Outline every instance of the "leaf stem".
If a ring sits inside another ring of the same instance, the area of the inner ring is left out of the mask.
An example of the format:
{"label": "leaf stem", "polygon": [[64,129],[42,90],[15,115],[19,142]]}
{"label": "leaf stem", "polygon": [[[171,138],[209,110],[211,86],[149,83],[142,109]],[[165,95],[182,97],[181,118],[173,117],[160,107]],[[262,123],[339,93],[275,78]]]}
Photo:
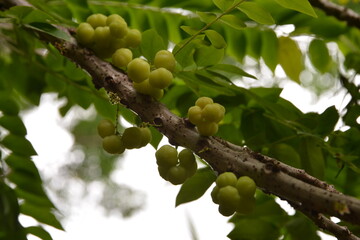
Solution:
{"label": "leaf stem", "polygon": [[173,53],[174,57],[177,54],[186,46],[192,41],[200,34],[204,31],[206,30],[212,25],[220,19],[220,18],[229,13],[237,7],[242,3],[246,1],[247,0],[242,0],[237,3],[236,3],[230,7],[229,8],[219,15],[213,20],[208,23],[202,28],[188,39],[182,46]]}

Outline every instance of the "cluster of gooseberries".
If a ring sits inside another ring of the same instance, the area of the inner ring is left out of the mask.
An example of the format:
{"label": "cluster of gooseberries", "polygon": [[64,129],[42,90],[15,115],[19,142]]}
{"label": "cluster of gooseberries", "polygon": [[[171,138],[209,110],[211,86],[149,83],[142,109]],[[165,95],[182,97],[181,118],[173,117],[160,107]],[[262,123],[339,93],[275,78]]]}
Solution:
{"label": "cluster of gooseberries", "polygon": [[125,129],[122,135],[118,134],[115,126],[112,121],[106,119],[102,119],[99,123],[97,127],[98,133],[102,139],[102,145],[104,150],[109,153],[114,154],[119,154],[123,153],[127,149],[141,148],[145,146],[151,141],[152,137],[150,129],[147,127],[130,127]]}
{"label": "cluster of gooseberries", "polygon": [[171,84],[176,64],[176,60],[172,53],[166,50],[161,50],[156,53],[154,57],[153,67],[152,68],[147,60],[139,57],[133,58],[133,53],[130,48],[134,48],[140,45],[142,36],[140,31],[136,29],[129,29],[125,20],[119,14],[114,14],[107,16],[100,14],[93,14],[88,17],[86,22],[80,23],[77,29],[77,38],[80,43],[87,47],[91,48],[99,57],[106,58],[111,58],[111,61],[114,66],[126,70],[129,78],[133,81],[133,85],[136,91],[143,94],[149,95],[158,100],[162,98],[165,89]]}
{"label": "cluster of gooseberries", "polygon": [[109,16],[97,13],[89,16],[85,22],[80,23],[78,27],[76,32],[78,41],[85,46],[91,48],[99,57],[104,58],[110,58],[118,49],[131,47],[134,48],[138,46],[141,42],[141,32],[136,29],[132,29],[128,28],[127,23],[121,16],[117,14],[113,14]]}
{"label": "cluster of gooseberries", "polygon": [[254,181],[248,176],[244,176],[237,178],[235,174],[231,172],[224,172],[217,177],[216,181],[216,185],[211,192],[211,196],[214,203],[219,204],[219,208],[218,209],[221,214],[225,216],[230,216],[236,212],[242,214],[248,214],[252,212],[255,206],[255,200],[254,196],[256,189],[256,185]]}
{"label": "cluster of gooseberries", "polygon": [[190,107],[188,110],[188,117],[190,122],[196,126],[199,133],[204,136],[211,136],[217,133],[218,129],[218,123],[223,119],[225,112],[225,108],[221,105],[217,103],[214,103],[212,99],[208,97],[199,97],[195,103],[195,106]]}
{"label": "cluster of gooseberries", "polygon": [[188,178],[194,175],[197,169],[197,165],[194,154],[188,149],[184,149],[178,153],[177,149],[169,145],[164,145],[156,151],[155,155],[156,157],[156,162],[158,166],[158,170],[161,177],[175,185],[181,184],[185,182]]}
{"label": "cluster of gooseberries", "polygon": [[171,84],[173,77],[172,73],[175,69],[176,61],[172,53],[166,50],[161,50],[156,53],[154,60],[154,68],[152,71],[149,63],[145,60],[141,58],[136,58],[131,61],[127,66],[127,73],[129,77],[133,82],[133,85],[136,91],[143,94],[149,95],[158,100],[161,99],[164,93],[164,89],[168,87]]}

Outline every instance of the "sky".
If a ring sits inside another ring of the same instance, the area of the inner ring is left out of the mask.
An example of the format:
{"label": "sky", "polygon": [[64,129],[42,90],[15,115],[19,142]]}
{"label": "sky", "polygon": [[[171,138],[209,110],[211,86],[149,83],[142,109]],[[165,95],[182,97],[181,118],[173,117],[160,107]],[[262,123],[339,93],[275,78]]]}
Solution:
{"label": "sky", "polygon": [[[48,228],[54,240],[72,240],[79,239],[96,240],[103,239],[110,240],[125,239],[129,240],[136,239],[178,240],[191,239],[188,218],[192,221],[199,239],[215,239],[219,240],[226,239],[226,235],[231,231],[232,225],[227,222],[227,218],[219,214],[216,205],[212,203],[209,190],[203,197],[198,200],[175,208],[175,198],[180,187],[171,185],[162,179],[158,174],[154,157],[155,151],[151,146],[145,148],[127,151],[121,167],[112,175],[117,183],[129,185],[133,189],[146,193],[146,204],[143,210],[136,213],[132,217],[125,219],[113,216],[106,216],[101,208],[95,204],[99,192],[95,184],[91,189],[93,198],[82,199],[76,198],[78,192],[74,191],[74,199],[78,199],[71,213],[63,223],[66,231],[64,232]],[[67,129],[68,129],[75,114],[85,117],[90,114],[85,111],[72,112],[66,118],[61,118],[58,113],[58,108],[62,103],[55,100],[55,95],[48,94],[43,97],[40,107],[24,114],[24,121],[28,131],[27,137],[32,143],[38,153],[34,160],[42,175],[47,177],[55,174],[66,161],[66,157],[73,144],[73,140]],[[285,84],[282,96],[292,102],[303,111],[317,111],[321,112],[331,105],[341,107],[345,100],[344,96],[340,94],[328,97],[314,104],[313,99],[310,94],[295,83],[289,82]],[[35,224],[30,218],[23,217],[22,222],[26,225]],[[281,206],[289,211],[294,211],[283,202]],[[335,238],[322,235],[323,239],[331,240]],[[36,240],[36,236],[29,239]],[[166,143],[165,139],[162,144]]]}

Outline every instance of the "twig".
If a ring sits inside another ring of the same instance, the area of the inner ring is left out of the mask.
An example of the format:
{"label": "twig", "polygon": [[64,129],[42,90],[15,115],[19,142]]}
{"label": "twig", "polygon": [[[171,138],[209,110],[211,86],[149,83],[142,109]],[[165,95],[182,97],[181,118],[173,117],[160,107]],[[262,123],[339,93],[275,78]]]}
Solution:
{"label": "twig", "polygon": [[305,208],[298,204],[289,202],[292,207],[293,207],[304,214],[314,222],[319,228],[327,231],[334,235],[337,239],[342,240],[360,240],[360,238],[356,236],[345,226],[341,226],[335,223],[328,218],[321,214]]}
{"label": "twig", "polygon": [[338,19],[346,22],[348,26],[352,26],[356,27],[360,29],[360,14],[359,14],[352,10],[343,6],[341,6],[327,0],[309,0],[309,1],[311,5],[320,9],[324,11],[327,15],[336,17]]}

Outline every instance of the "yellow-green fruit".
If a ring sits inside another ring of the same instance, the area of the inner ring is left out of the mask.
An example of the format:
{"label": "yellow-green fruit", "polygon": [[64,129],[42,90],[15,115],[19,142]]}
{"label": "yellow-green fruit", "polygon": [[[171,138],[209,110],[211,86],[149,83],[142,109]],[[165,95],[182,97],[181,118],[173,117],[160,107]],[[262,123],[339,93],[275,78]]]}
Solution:
{"label": "yellow-green fruit", "polygon": [[249,214],[254,210],[255,206],[255,198],[253,197],[249,197],[249,198],[241,196],[236,209],[236,212],[242,214]]}
{"label": "yellow-green fruit", "polygon": [[168,70],[165,68],[159,68],[150,72],[149,79],[149,84],[156,88],[163,89],[167,87],[171,84],[173,77],[172,73]]}
{"label": "yellow-green fruit", "polygon": [[139,58],[134,58],[127,66],[127,72],[130,79],[134,82],[139,83],[147,79],[148,79],[150,72],[150,66],[148,62],[143,59]]}
{"label": "yellow-green fruit", "polygon": [[167,180],[173,184],[176,185],[184,183],[187,178],[187,173],[185,169],[181,166],[174,166],[170,168],[169,169],[167,173]]}
{"label": "yellow-green fruit", "polygon": [[164,91],[161,89],[155,88],[150,85],[148,79],[145,80],[139,83],[133,82],[133,85],[136,91],[143,94],[152,96],[154,98],[157,100],[159,100],[163,97]]}
{"label": "yellow-green fruit", "polygon": [[158,170],[159,174],[164,180],[168,180],[167,177],[167,175],[169,168],[165,167],[158,166]]}
{"label": "yellow-green fruit", "polygon": [[169,145],[164,145],[156,151],[155,155],[156,157],[156,161],[158,166],[168,168],[175,166],[178,164],[178,155],[177,150],[173,147]]}
{"label": "yellow-green fruit", "polygon": [[97,127],[98,134],[103,138],[107,136],[109,136],[115,134],[115,126],[110,120],[104,119],[100,121]]}
{"label": "yellow-green fruit", "polygon": [[111,37],[110,42],[110,48],[114,53],[117,50],[122,48],[126,48],[125,40],[124,39],[114,38],[116,37]]}
{"label": "yellow-green fruit", "polygon": [[214,122],[204,122],[197,125],[197,129],[200,135],[205,136],[212,136],[216,134],[218,130],[218,124]]}
{"label": "yellow-green fruit", "polygon": [[124,39],[126,43],[126,46],[134,48],[138,47],[140,45],[142,38],[142,36],[140,31],[136,29],[129,29],[126,36],[125,35]]}
{"label": "yellow-green fruit", "polygon": [[123,144],[122,139],[120,136],[116,135],[111,135],[103,138],[102,145],[105,151],[112,154],[120,154],[124,152],[125,150],[125,148]]}
{"label": "yellow-green fruit", "polygon": [[122,136],[123,143],[125,148],[128,149],[132,149],[141,147],[142,139],[142,132],[139,127],[131,127],[126,129],[125,129]]}
{"label": "yellow-green fruit", "polygon": [[128,30],[127,23],[124,21],[113,21],[113,22],[109,24],[109,27],[111,35],[117,38],[122,38],[126,36],[128,32]]}
{"label": "yellow-green fruit", "polygon": [[94,42],[94,29],[89,23],[83,22],[84,23],[80,23],[78,27],[76,32],[78,41],[82,44],[89,46]]}
{"label": "yellow-green fruit", "polygon": [[149,142],[150,144],[151,138],[152,140],[152,135],[150,129],[147,127],[144,127],[140,128],[142,135],[142,140],[140,146],[143,147],[147,145]]}
{"label": "yellow-green fruit", "polygon": [[239,201],[240,201],[240,196],[236,188],[233,186],[227,185],[229,186],[221,187],[220,187],[218,195],[219,205],[227,206],[235,211],[237,209]]}
{"label": "yellow-green fruit", "polygon": [[193,106],[188,109],[188,116],[189,120],[192,124],[197,125],[202,123],[202,109],[198,106]]}
{"label": "yellow-green fruit", "polygon": [[103,27],[97,27],[94,32],[94,41],[96,45],[100,48],[109,48],[111,38],[110,31],[109,27],[107,26]]}
{"label": "yellow-green fruit", "polygon": [[232,172],[224,172],[219,175],[216,180],[216,185],[221,188],[227,186],[231,186],[235,187],[237,182],[237,178],[235,174]]}
{"label": "yellow-green fruit", "polygon": [[226,217],[233,215],[235,212],[236,211],[232,208],[228,206],[224,205],[219,205],[218,209],[219,213],[223,215],[224,216],[228,216]]}
{"label": "yellow-green fruit", "polygon": [[181,165],[186,168],[189,167],[190,167],[195,163],[196,163],[195,157],[192,151],[188,149],[183,149],[183,150],[179,152],[178,157],[180,164]]}
{"label": "yellow-green fruit", "polygon": [[87,23],[89,23],[94,29],[98,27],[101,27],[106,26],[107,17],[105,15],[101,14],[94,14],[90,15],[87,19]]}
{"label": "yellow-green fruit", "polygon": [[114,54],[112,56],[112,64],[117,67],[119,68],[126,67],[132,59],[133,55],[130,49],[125,48],[121,48],[117,50],[116,50]]}
{"label": "yellow-green fruit", "polygon": [[195,103],[195,105],[200,107],[202,109],[208,104],[214,103],[213,102],[213,100],[211,98],[207,97],[200,97],[200,99],[199,97]]}
{"label": "yellow-green fruit", "polygon": [[156,68],[165,68],[171,72],[172,72],[175,70],[176,62],[174,55],[170,52],[166,50],[161,50],[157,52],[154,58],[154,64]]}
{"label": "yellow-green fruit", "polygon": [[225,110],[223,106],[217,103],[210,103],[206,105],[205,106],[202,111],[202,117],[204,121],[210,122],[214,122],[218,123],[219,122],[223,119],[225,112]]}
{"label": "yellow-green fruit", "polygon": [[220,189],[218,186],[215,186],[212,191],[211,194],[212,201],[216,204],[220,203],[219,202],[218,194]]}
{"label": "yellow-green fruit", "polygon": [[256,189],[256,184],[254,181],[254,180],[247,176],[242,176],[237,180],[236,187],[240,195],[241,195],[245,197],[253,197],[255,193]]}
{"label": "yellow-green fruit", "polygon": [[120,15],[116,14],[112,14],[108,16],[106,21],[106,25],[108,25],[108,26],[113,22],[118,22],[122,21],[126,22]]}

